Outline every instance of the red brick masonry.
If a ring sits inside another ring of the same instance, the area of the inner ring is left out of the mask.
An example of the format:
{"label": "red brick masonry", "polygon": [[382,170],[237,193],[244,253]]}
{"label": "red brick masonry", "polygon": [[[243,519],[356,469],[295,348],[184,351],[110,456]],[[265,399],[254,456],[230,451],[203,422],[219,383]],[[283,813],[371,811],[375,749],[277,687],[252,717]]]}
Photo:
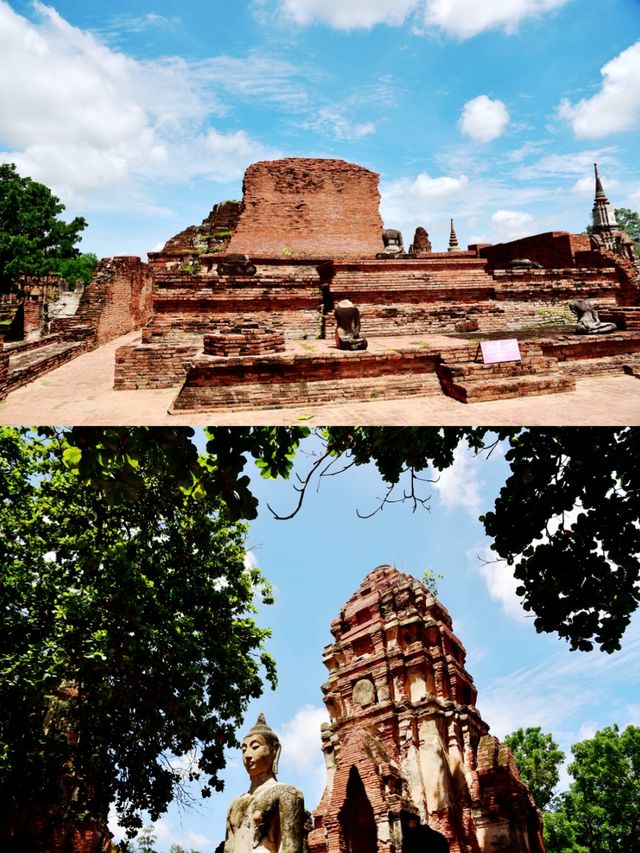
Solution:
{"label": "red brick masonry", "polygon": [[451,853],[494,853],[497,849],[516,853],[543,853],[541,816],[516,769],[510,750],[490,734],[476,707],[476,689],[465,667],[465,650],[453,630],[449,613],[420,582],[385,564],[370,572],[330,626],[335,641],[323,651],[329,677],[322,689],[331,723],[323,726],[322,739],[327,768],[327,786],[316,812],[309,842],[312,853],[365,853],[374,846],[363,843],[364,836],[374,840],[379,853],[400,853],[402,842],[401,813],[412,813],[448,839]]}
{"label": "red brick masonry", "polygon": [[378,175],[364,168],[341,160],[291,158],[282,160],[257,162],[246,170],[243,187],[243,208],[236,231],[229,244],[228,252],[260,256],[303,258],[372,257],[383,249],[382,234],[383,225],[379,212]]}

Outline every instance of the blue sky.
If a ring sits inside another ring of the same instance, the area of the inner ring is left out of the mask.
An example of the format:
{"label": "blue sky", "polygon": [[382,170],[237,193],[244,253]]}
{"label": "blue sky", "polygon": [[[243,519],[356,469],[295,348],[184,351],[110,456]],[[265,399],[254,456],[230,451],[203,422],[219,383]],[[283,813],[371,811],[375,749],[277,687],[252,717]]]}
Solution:
{"label": "blue sky", "polygon": [[[554,635],[538,635],[514,596],[515,581],[504,564],[484,564],[489,545],[477,516],[491,508],[508,470],[500,450],[488,460],[459,451],[455,465],[434,484],[425,484],[425,494],[431,494],[430,511],[418,510],[414,514],[406,504],[391,505],[367,521],[357,518],[356,509],[365,514],[374,509],[385,490],[375,469],[368,466],[323,479],[319,489],[311,489],[299,514],[290,521],[276,521],[266,507],[267,501],[280,515],[289,513],[297,501],[291,482],[253,480],[260,503],[259,518],[251,524],[247,541],[255,560],[275,587],[276,604],[259,609],[258,621],[274,631],[268,647],[278,662],[279,686],[251,704],[245,729],[249,728],[261,709],[282,738],[283,750],[279,778],[302,788],[308,808],[315,809],[324,786],[324,766],[320,750],[319,727],[325,717],[320,686],[328,675],[322,663],[322,648],[333,640],[328,626],[371,569],[386,562],[420,579],[426,567],[445,576],[439,583],[439,597],[452,616],[454,629],[467,650],[467,667],[478,689],[477,707],[493,733],[500,737],[521,726],[543,726],[568,753],[570,745],[611,723],[640,725],[640,698],[636,690],[640,675],[640,619],[635,618],[624,639],[621,652],[614,655],[573,653]],[[225,775],[226,789],[187,813],[173,806],[157,825],[158,849],[166,853],[172,842],[212,853],[223,836],[228,802],[249,787],[238,754],[231,754]],[[300,456],[296,468],[301,474],[308,470],[313,458]]]}
{"label": "blue sky", "polygon": [[55,0],[47,4],[25,0],[0,0],[0,160],[16,162],[21,172],[49,184],[67,205],[68,215],[83,215],[90,221],[81,248],[101,255],[145,254],[188,225],[201,222],[216,201],[240,197],[242,174],[250,162],[284,156],[338,157],[381,173],[382,213],[387,227],[400,227],[408,244],[417,225],[426,226],[436,250],[447,247],[449,217],[454,216],[460,243],[503,240],[550,230],[582,231],[589,220],[593,198],[592,163],[597,160],[612,204],[640,209],[638,130],[640,123],[640,3],[636,0],[331,0],[188,0],[144,0]]}

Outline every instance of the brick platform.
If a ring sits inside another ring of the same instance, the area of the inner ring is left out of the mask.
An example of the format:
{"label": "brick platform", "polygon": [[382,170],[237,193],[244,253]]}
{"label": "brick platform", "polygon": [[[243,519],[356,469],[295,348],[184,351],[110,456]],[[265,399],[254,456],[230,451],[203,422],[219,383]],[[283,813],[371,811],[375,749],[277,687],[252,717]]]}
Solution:
{"label": "brick platform", "polygon": [[171,411],[215,412],[229,409],[278,408],[300,404],[305,405],[344,400],[368,400],[440,394],[439,382],[435,372],[438,355],[430,351],[414,347],[384,352],[344,352],[334,348],[305,353],[300,343],[297,349],[276,355],[259,357],[223,358],[201,355],[191,362],[185,383],[174,403]]}

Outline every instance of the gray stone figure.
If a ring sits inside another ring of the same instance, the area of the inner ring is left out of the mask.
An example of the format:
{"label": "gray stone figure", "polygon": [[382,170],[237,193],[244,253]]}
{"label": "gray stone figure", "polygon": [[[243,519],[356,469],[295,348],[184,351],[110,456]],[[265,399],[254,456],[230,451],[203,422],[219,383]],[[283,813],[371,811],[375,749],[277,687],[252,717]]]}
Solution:
{"label": "gray stone figure", "polygon": [[577,319],[575,330],[577,334],[601,334],[616,331],[618,327],[613,323],[600,321],[595,305],[591,300],[577,300],[569,303],[570,309]]}
{"label": "gray stone figure", "polygon": [[354,351],[367,349],[367,340],[360,335],[360,314],[358,308],[349,300],[345,299],[340,301],[334,309],[334,313],[336,321],[336,346],[340,349]]}
{"label": "gray stone figure", "polygon": [[399,256],[404,253],[404,248],[402,235],[400,231],[396,229],[384,229],[382,235],[384,246],[384,250],[376,255],[376,258],[391,258]]}
{"label": "gray stone figure", "polygon": [[255,276],[257,271],[256,267],[250,260],[249,256],[242,254],[236,254],[232,253],[227,255],[217,266],[217,271],[219,275],[239,276]]}
{"label": "gray stone figure", "polygon": [[252,853],[257,850],[266,853],[302,853],[304,841],[304,802],[302,793],[293,786],[278,782],[276,776],[281,747],[277,736],[266,723],[264,716],[261,712],[256,723],[242,740],[243,763],[250,777],[250,790],[231,802],[228,812],[224,853]]}

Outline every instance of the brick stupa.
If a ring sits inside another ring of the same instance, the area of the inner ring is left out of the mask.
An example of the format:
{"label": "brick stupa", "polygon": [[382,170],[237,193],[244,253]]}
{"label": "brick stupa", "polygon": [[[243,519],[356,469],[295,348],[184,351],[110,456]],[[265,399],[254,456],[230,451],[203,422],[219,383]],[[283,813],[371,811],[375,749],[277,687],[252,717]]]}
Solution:
{"label": "brick stupa", "polygon": [[418,815],[421,824],[446,837],[452,853],[487,853],[502,849],[515,853],[544,853],[541,816],[526,786],[521,781],[509,748],[490,734],[476,707],[476,689],[465,667],[465,650],[453,631],[450,615],[422,583],[386,564],[371,571],[330,627],[336,641],[325,649],[324,660],[330,674],[323,690],[331,722],[323,726],[322,741],[327,767],[327,786],[315,814],[309,843],[312,853],[400,853],[409,815]]}
{"label": "brick stupa", "polygon": [[334,258],[373,257],[383,249],[382,236],[383,225],[379,211],[378,174],[360,166],[333,159],[286,158],[282,160],[257,162],[247,169],[244,177],[242,212],[227,251],[256,257],[329,259]]}

